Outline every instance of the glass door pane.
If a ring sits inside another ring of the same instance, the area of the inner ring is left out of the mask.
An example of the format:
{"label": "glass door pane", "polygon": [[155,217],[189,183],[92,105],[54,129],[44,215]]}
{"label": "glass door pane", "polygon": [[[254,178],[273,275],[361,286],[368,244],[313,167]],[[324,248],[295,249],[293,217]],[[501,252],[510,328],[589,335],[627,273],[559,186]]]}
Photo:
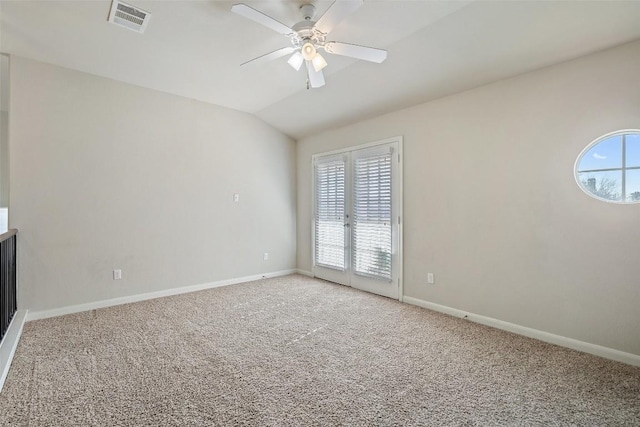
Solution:
{"label": "glass door pane", "polygon": [[352,245],[354,262],[353,267],[355,274],[387,280],[391,280],[392,275],[391,250],[392,243],[391,190],[391,154],[389,150],[386,152],[355,158],[353,176],[353,241]]}
{"label": "glass door pane", "polygon": [[315,208],[315,265],[344,271],[346,267],[345,262],[345,169],[346,165],[343,158],[317,162],[315,168],[316,197]]}

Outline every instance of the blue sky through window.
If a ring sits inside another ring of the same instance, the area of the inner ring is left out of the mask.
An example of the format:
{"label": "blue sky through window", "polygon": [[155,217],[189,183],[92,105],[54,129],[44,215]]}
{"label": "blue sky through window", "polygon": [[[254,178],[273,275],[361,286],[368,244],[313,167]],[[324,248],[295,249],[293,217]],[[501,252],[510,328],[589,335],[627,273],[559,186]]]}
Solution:
{"label": "blue sky through window", "polygon": [[618,168],[622,167],[622,135],[616,135],[600,142],[587,151],[580,161],[579,171],[597,169]]}
{"label": "blue sky through window", "polygon": [[640,166],[640,134],[631,134],[626,136],[626,167],[636,167]]}
{"label": "blue sky through window", "polygon": [[626,185],[627,201],[640,201],[640,169],[633,170],[626,170]]}

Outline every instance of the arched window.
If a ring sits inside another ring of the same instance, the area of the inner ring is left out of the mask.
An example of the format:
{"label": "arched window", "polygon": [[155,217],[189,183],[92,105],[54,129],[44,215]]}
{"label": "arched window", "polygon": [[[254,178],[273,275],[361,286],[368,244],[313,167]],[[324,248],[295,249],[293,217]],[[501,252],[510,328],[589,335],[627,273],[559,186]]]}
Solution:
{"label": "arched window", "polygon": [[623,203],[640,203],[640,130],[622,130],[607,134],[597,139],[584,149],[576,161],[575,170],[576,179],[581,189],[594,198],[608,202]]}

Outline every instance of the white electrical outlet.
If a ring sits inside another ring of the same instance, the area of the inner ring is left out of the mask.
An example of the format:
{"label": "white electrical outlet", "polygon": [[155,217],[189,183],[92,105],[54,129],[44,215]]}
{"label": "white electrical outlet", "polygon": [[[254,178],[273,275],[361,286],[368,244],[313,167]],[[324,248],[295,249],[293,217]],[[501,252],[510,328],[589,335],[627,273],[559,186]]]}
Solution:
{"label": "white electrical outlet", "polygon": [[266,261],[268,260],[269,255],[266,251],[263,255],[263,260]]}
{"label": "white electrical outlet", "polygon": [[240,199],[239,193],[234,193],[233,196],[233,201],[235,202],[239,202],[239,197]]}
{"label": "white electrical outlet", "polygon": [[116,270],[113,270],[113,280],[118,280],[122,279],[122,270],[118,269],[114,269]]}
{"label": "white electrical outlet", "polygon": [[435,283],[434,274],[432,273],[428,273],[427,276],[427,280],[428,284],[433,284]]}

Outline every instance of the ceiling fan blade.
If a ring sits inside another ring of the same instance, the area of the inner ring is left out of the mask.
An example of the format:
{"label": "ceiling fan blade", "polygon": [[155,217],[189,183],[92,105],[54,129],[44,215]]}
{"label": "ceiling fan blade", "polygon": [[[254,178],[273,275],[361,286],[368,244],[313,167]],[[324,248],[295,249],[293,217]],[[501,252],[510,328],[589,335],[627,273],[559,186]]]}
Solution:
{"label": "ceiling fan blade", "polygon": [[235,4],[230,8],[232,12],[263,25],[281,34],[286,35],[293,33],[293,30],[285,25],[265,14],[251,7],[241,3]]}
{"label": "ceiling fan blade", "polygon": [[318,20],[314,27],[326,35],[345,18],[356,10],[363,4],[363,0],[336,0],[325,12]]}
{"label": "ceiling fan blade", "polygon": [[325,85],[325,81],[324,76],[322,71],[316,71],[311,61],[306,61],[306,66],[308,73],[309,84],[313,88],[317,88],[321,87]]}
{"label": "ceiling fan blade", "polygon": [[289,54],[297,50],[293,47],[285,47],[263,55],[245,62],[240,65],[243,66],[249,64],[253,64],[251,65],[265,63]]}
{"label": "ceiling fan blade", "polygon": [[338,42],[327,42],[324,47],[325,51],[329,53],[334,54],[351,57],[363,60],[379,63],[383,62],[387,57],[387,51],[383,49],[379,49],[357,45]]}

